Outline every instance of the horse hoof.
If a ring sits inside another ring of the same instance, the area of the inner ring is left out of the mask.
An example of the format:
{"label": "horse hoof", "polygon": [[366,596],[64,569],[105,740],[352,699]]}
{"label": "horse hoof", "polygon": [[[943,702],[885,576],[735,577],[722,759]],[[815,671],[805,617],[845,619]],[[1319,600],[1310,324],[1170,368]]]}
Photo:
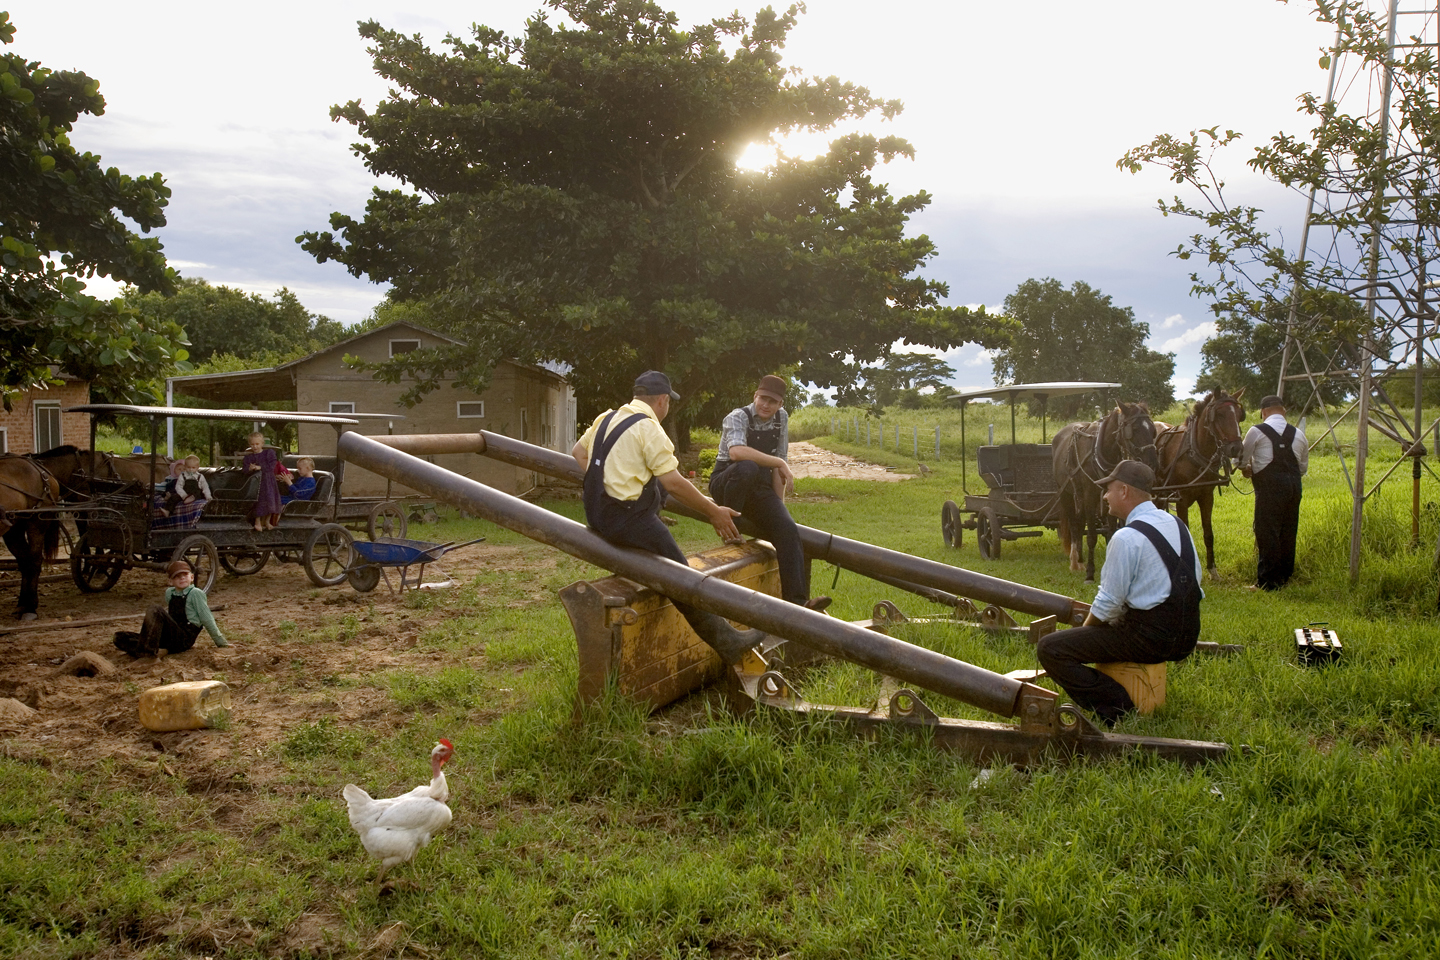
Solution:
{"label": "horse hoof", "polygon": [[1093,577],[1088,578],[1083,582],[1088,585],[1095,582]]}
{"label": "horse hoof", "polygon": [[19,620],[23,622],[28,621],[33,621],[38,619],[38,615],[32,611],[28,611],[15,614],[15,619]]}

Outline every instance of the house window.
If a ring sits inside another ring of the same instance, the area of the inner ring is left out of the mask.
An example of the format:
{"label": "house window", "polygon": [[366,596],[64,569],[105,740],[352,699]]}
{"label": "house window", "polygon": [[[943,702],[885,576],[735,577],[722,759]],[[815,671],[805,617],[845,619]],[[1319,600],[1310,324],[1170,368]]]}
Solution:
{"label": "house window", "polygon": [[483,418],[485,415],[485,406],[484,401],[457,401],[457,418]]}
{"label": "house window", "polygon": [[552,439],[550,434],[549,417],[549,408],[548,404],[541,403],[540,408],[540,440],[542,445],[549,447],[552,445]]}
{"label": "house window", "polygon": [[0,427],[0,453],[8,453],[8,428],[4,427]]}
{"label": "house window", "polygon": [[355,413],[355,406],[354,402],[342,401],[331,401],[329,404],[329,413],[339,415],[346,415]]}
{"label": "house window", "polygon": [[42,452],[61,446],[61,419],[59,402],[35,402],[34,407],[34,452]]}
{"label": "house window", "polygon": [[520,441],[528,441],[528,408],[522,407],[520,413],[521,413],[520,436]]}
{"label": "house window", "polygon": [[396,355],[415,351],[421,349],[421,341],[417,339],[409,339],[405,340],[389,340],[390,357],[395,357]]}

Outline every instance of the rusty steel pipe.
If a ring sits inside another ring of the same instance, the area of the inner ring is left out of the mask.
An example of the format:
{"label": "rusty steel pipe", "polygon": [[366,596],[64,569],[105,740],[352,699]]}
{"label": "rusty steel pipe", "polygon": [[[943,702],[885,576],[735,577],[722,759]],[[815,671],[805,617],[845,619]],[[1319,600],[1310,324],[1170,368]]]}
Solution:
{"label": "rusty steel pipe", "polygon": [[1022,691],[1053,698],[1051,692],[717,578],[660,556],[609,544],[585,526],[395,449],[375,438],[348,431],[339,440],[339,455],[349,462],[644,585],[667,596],[837,657],[1006,717],[1015,716]]}
{"label": "rusty steel pipe", "polygon": [[[1038,616],[1055,615],[1060,622],[1075,625],[1081,623],[1089,609],[1086,603],[1055,593],[838,536],[813,528],[797,525],[805,555],[886,583],[897,580],[948,592]],[[424,435],[372,437],[378,442],[415,454],[473,452],[539,473],[580,483],[584,474],[572,456],[483,430],[477,434],[436,435],[432,438]],[[704,522],[705,518],[672,501],[667,510]]]}

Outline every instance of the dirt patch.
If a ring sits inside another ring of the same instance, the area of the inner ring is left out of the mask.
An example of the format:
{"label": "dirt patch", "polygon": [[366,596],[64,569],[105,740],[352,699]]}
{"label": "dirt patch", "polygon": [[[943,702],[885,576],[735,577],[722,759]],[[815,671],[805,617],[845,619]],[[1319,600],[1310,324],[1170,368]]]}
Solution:
{"label": "dirt patch", "polygon": [[[110,592],[82,595],[72,583],[58,580],[41,584],[40,620],[54,628],[0,635],[0,694],[36,711],[19,722],[0,723],[0,750],[10,756],[73,766],[113,759],[140,777],[158,772],[183,778],[189,791],[217,797],[217,818],[245,819],[243,809],[252,794],[280,784],[284,772],[276,745],[303,723],[325,720],[382,734],[404,727],[408,715],[397,708],[387,691],[363,682],[382,670],[436,671],[448,656],[419,642],[427,630],[443,626],[457,611],[449,604],[412,605],[384,588],[362,596],[347,585],[316,589],[298,565],[271,563],[254,576],[238,577],[221,574],[211,592],[211,606],[225,606],[215,615],[232,646],[217,649],[203,632],[192,651],[158,659],[132,659],[112,646],[114,630],[137,628],[139,620],[66,628],[65,622],[138,614],[162,597],[165,584],[162,574],[130,569]],[[231,688],[234,710],[229,729],[155,733],[143,727],[138,720],[138,697],[144,690],[163,683],[220,678]],[[446,556],[445,571],[460,585],[497,569],[543,572],[555,565],[552,557],[529,558],[515,547],[478,544]],[[57,668],[86,653],[107,659],[116,670],[69,676]],[[0,608],[8,610],[14,603],[14,579],[0,579]]]}
{"label": "dirt patch", "polygon": [[825,478],[870,480],[888,482],[914,479],[914,475],[895,472],[890,468],[858,460],[826,450],[807,442],[796,442],[789,445],[788,458],[792,471],[797,479],[806,478]]}

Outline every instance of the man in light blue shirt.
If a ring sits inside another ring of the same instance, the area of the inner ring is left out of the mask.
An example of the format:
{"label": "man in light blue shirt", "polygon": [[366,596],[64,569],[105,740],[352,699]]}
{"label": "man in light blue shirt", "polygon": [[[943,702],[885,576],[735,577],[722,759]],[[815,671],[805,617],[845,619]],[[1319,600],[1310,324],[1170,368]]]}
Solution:
{"label": "man in light blue shirt", "polygon": [[1200,632],[1201,566],[1188,530],[1152,503],[1154,472],[1142,462],[1125,460],[1100,481],[1109,512],[1126,523],[1109,541],[1098,593],[1083,626],[1050,634],[1038,644],[1039,660],[1046,671],[1081,708],[1093,711],[1109,727],[1135,707],[1123,685],[1086,664],[1117,662],[1154,663],[1182,660],[1193,651]]}

